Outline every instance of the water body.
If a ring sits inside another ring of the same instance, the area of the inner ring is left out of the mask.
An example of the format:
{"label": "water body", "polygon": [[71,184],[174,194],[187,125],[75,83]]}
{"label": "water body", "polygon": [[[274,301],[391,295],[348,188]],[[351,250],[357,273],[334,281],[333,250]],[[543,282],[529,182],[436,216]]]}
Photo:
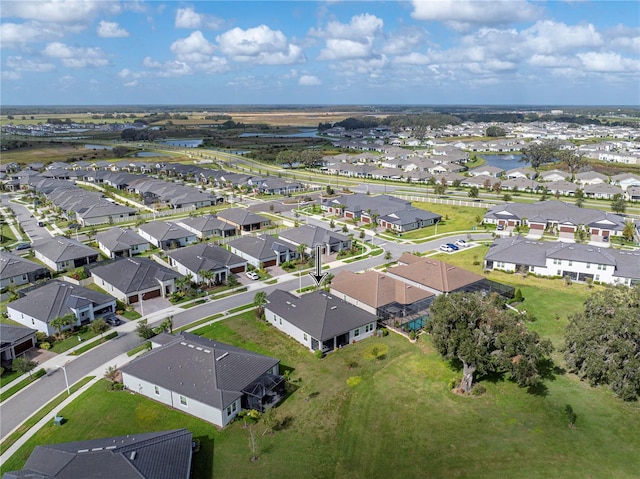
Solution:
{"label": "water body", "polygon": [[243,133],[238,136],[240,137],[256,137],[279,138],[312,138],[319,137],[317,129],[311,129],[309,130],[302,130],[298,133],[286,134],[262,133]]}
{"label": "water body", "polygon": [[111,150],[114,148],[110,146],[91,144],[85,144],[84,147],[85,149],[98,150]]}
{"label": "water body", "polygon": [[154,157],[169,156],[164,154],[152,152],[137,152],[136,155],[136,157]]}
{"label": "water body", "polygon": [[486,164],[504,169],[506,171],[516,168],[528,166],[524,163],[519,161],[523,155],[519,154],[502,155],[498,155],[484,154],[478,153],[477,156],[486,160]]}
{"label": "water body", "polygon": [[157,142],[173,146],[189,148],[196,148],[203,144],[203,139],[175,139],[171,140],[161,140]]}

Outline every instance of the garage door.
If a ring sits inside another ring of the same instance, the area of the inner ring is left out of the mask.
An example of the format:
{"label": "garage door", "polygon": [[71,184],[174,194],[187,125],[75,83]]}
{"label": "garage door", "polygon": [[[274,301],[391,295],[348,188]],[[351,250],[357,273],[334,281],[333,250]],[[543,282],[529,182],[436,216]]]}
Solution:
{"label": "garage door", "polygon": [[139,298],[137,294],[135,295],[131,295],[133,296],[128,297],[128,303],[131,304],[135,303],[139,301]]}
{"label": "garage door", "polygon": [[148,292],[147,292],[142,295],[143,299],[143,300],[147,300],[153,298],[161,296],[161,291],[160,289],[152,291]]}
{"label": "garage door", "polygon": [[265,267],[269,267],[274,266],[276,265],[276,261],[275,259],[273,260],[267,261],[263,263],[264,268]]}
{"label": "garage door", "polygon": [[15,346],[15,348],[14,348],[16,356],[33,347],[33,344],[31,339],[28,340],[23,342]]}
{"label": "garage door", "polygon": [[570,227],[565,227],[561,226],[560,228],[560,232],[567,233],[574,233],[574,228]]}
{"label": "garage door", "polygon": [[245,266],[240,266],[238,267],[232,268],[229,270],[233,273],[240,273],[245,271]]}

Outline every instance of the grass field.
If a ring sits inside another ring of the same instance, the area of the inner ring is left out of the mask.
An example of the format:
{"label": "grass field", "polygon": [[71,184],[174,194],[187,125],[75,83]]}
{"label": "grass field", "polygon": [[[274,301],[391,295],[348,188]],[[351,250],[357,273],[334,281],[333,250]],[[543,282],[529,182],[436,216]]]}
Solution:
{"label": "grass field", "polygon": [[[365,340],[317,360],[311,353],[249,312],[200,329],[198,334],[278,357],[284,366],[294,368],[292,376],[296,389],[275,411],[282,424],[274,434],[258,437],[258,462],[249,461],[248,433],[239,421],[220,431],[198,420],[141,397],[130,393],[109,392],[103,381],[60,413],[70,420],[63,427],[45,426],[18,455],[2,467],[2,472],[20,467],[34,445],[181,427],[187,427],[204,442],[202,450],[195,455],[196,478],[314,477],[379,478],[401,477],[466,478],[636,478],[640,469],[640,434],[640,408],[637,403],[623,403],[605,389],[593,389],[570,375],[561,374],[546,382],[545,394],[532,394],[497,376],[483,381],[488,393],[480,397],[458,397],[446,385],[459,374],[435,353],[426,335],[414,344],[397,335]],[[570,403],[577,415],[576,428],[568,428],[563,410]],[[376,347],[382,359],[374,359],[372,348]],[[265,430],[260,422],[255,427],[259,435]]]}

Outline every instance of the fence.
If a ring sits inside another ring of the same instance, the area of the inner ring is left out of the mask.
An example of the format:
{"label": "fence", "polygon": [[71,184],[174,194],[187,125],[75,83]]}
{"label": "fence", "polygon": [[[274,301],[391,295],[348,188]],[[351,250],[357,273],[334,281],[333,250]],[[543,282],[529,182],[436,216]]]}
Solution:
{"label": "fence", "polygon": [[405,200],[413,202],[426,202],[440,204],[463,206],[472,207],[485,208],[489,208],[494,205],[486,203],[482,201],[469,201],[445,198],[441,198],[429,196],[422,196],[406,195],[392,194],[392,196]]}

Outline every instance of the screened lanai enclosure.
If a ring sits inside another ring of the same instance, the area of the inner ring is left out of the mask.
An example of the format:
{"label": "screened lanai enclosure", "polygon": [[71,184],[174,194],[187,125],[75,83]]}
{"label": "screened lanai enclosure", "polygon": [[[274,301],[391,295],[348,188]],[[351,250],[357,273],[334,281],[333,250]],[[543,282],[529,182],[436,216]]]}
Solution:
{"label": "screened lanai enclosure", "polygon": [[380,322],[389,328],[393,328],[407,332],[416,331],[423,329],[428,317],[429,306],[436,297],[433,296],[417,301],[411,304],[402,304],[395,301],[384,306],[378,308],[377,313]]}
{"label": "screened lanai enclosure", "polygon": [[242,391],[244,394],[242,400],[242,408],[247,410],[254,409],[261,413],[277,404],[285,396],[285,383],[282,376],[269,373],[266,373],[250,384]]}

